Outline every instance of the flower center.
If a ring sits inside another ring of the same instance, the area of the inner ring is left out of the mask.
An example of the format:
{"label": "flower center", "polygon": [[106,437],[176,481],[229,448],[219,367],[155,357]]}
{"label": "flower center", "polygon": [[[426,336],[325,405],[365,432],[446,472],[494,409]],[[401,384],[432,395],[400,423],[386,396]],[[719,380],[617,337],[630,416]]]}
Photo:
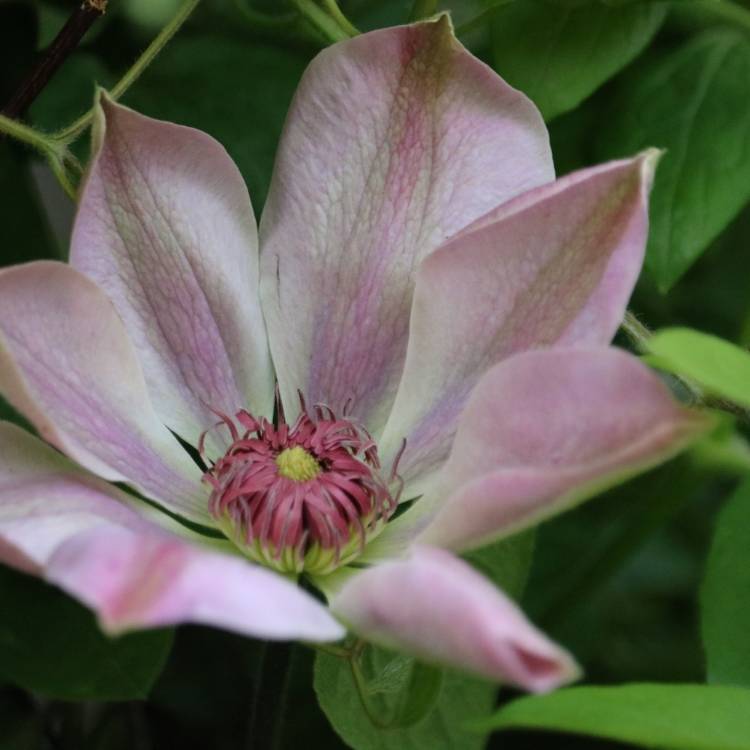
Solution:
{"label": "flower center", "polygon": [[283,450],[275,459],[280,475],[297,482],[305,482],[313,479],[319,475],[321,471],[320,465],[312,455],[299,445]]}
{"label": "flower center", "polygon": [[281,409],[277,425],[240,410],[233,419],[222,417],[222,422],[230,432],[232,443],[225,454],[211,466],[203,478],[212,486],[209,510],[227,535],[252,559],[285,573],[326,573],[356,558],[370,539],[377,535],[395,510],[398,502],[381,476],[376,446],[367,432],[353,421],[335,415],[328,407],[316,406],[310,413],[301,398],[302,412],[293,425],[287,424]]}

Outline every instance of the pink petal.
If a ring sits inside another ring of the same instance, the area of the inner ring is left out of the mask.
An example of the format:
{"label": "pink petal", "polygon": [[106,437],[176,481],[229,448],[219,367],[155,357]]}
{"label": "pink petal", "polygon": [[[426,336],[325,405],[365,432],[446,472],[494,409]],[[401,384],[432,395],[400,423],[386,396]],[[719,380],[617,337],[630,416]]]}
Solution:
{"label": "pink petal", "polygon": [[407,447],[398,468],[403,479],[409,483],[404,499],[420,494],[430,476],[447,458],[462,408],[479,378],[495,363],[516,352],[554,345],[609,343],[618,328],[641,267],[648,231],[648,197],[658,152],[650,151],[630,160],[619,161],[580,171],[523,195],[487,215],[424,260],[418,271],[405,369],[393,410],[381,442],[381,455],[386,466],[406,437]]}
{"label": "pink petal", "polygon": [[345,632],[326,610],[305,592],[276,574],[251,565],[240,558],[205,550],[155,527],[127,505],[138,502],[72,465],[64,457],[12,424],[0,423],[0,561],[57,584],[98,613],[102,626],[110,632],[191,622],[213,625],[264,638],[324,640],[339,639]]}
{"label": "pink petal", "polygon": [[345,630],[320,603],[293,583],[273,572],[249,563],[240,557],[210,552],[168,534],[138,534],[122,528],[109,527],[77,535],[57,550],[48,565],[47,577],[96,611],[103,629],[111,633],[190,622],[216,626],[243,634],[268,639],[302,639],[316,641],[338,640],[345,635]]}
{"label": "pink petal", "polygon": [[536,692],[545,692],[577,678],[578,670],[573,659],[530,624],[516,605],[466,563],[441,549],[416,548],[409,559],[387,562],[369,569],[348,581],[332,601],[332,609],[362,637],[386,647],[406,651],[426,660],[460,668],[488,678]]}
{"label": "pink petal", "polygon": [[137,530],[144,526],[145,520],[130,507],[134,499],[76,466],[55,450],[13,424],[0,421],[0,559],[26,572],[40,574],[52,554],[64,541],[77,533],[110,523]]}
{"label": "pink petal", "polygon": [[328,48],[313,61],[302,81],[290,111],[261,228],[263,306],[284,401],[291,412],[297,408],[297,388],[312,402],[324,402],[338,410],[351,399],[351,412],[375,433],[382,427],[395,394],[405,354],[414,277],[420,261],[447,238],[495,206],[521,192],[548,181],[554,176],[546,131],[536,107],[460,46],[445,15],[438,20],[372,32]]}
{"label": "pink petal", "polygon": [[421,501],[416,504],[414,521],[425,524],[431,509],[438,512],[419,539],[427,543],[458,549],[479,546],[568,509],[607,488],[672,457],[714,424],[708,415],[681,407],[656,375],[634,357],[616,349],[561,349],[523,353],[495,366],[478,384],[461,417],[451,456],[435,482],[434,491],[420,510]]}
{"label": "pink petal", "polygon": [[73,269],[60,263],[40,261],[0,271],[0,389],[10,402],[31,421],[43,437],[85,467],[111,481],[126,481],[143,493],[181,515],[212,526],[207,510],[207,489],[201,485],[201,471],[156,416],[151,405],[136,355],[121,321],[109,300],[95,284]]}
{"label": "pink petal", "polygon": [[163,423],[195,445],[202,431],[217,421],[214,409],[229,415],[244,407],[271,416],[273,379],[258,295],[257,230],[247,190],[238,170],[221,145],[201,131],[147,118],[102,96],[97,104],[93,140],[94,155],[82,194],[72,239],[71,264],[96,281],[112,300],[135,345],[156,410]]}

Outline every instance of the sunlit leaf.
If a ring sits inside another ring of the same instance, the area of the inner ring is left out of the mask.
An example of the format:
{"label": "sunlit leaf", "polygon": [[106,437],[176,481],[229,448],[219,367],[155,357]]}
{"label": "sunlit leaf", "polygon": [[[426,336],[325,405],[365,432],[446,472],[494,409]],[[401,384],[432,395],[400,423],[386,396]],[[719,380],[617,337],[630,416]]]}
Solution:
{"label": "sunlit leaf", "polygon": [[701,614],[702,630],[707,663],[707,674],[709,682],[740,685],[750,687],[750,572],[750,480],[746,480],[727,503],[718,520],[707,567],[701,598]]}
{"label": "sunlit leaf", "polygon": [[709,334],[685,328],[673,328],[660,331],[649,339],[648,348],[651,354],[650,361],[661,368],[695,381],[712,393],[750,408],[750,353],[724,340]]}
{"label": "sunlit leaf", "polygon": [[750,736],[750,692],[741,688],[701,685],[634,684],[617,687],[577,687],[542,696],[526,697],[508,704],[499,710],[491,719],[476,724],[478,730],[521,728],[570,732],[630,743],[643,747],[671,750],[747,750]]}

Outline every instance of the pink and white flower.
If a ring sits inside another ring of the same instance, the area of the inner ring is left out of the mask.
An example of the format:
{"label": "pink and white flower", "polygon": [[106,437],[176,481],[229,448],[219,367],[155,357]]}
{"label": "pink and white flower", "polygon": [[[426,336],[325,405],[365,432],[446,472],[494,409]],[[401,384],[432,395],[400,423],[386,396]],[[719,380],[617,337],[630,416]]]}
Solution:
{"label": "pink and white flower", "polygon": [[[101,96],[96,111],[92,159],[81,196],[68,265],[39,261],[0,272],[0,389],[48,444],[8,423],[0,424],[0,559],[59,585],[93,609],[108,632],[187,622],[207,623],[261,638],[339,640],[348,628],[367,639],[533,690],[547,690],[576,676],[574,660],[535,629],[502,593],[455,555],[529,526],[675,454],[708,426],[706,417],[681,407],[656,377],[632,356],[609,347],[640,269],[647,235],[647,200],[656,159],[653,152],[587,169],[555,181],[547,134],[536,107],[460,46],[445,18],[369,33],[326,49],[310,64],[291,107],[258,233],[244,182],[222,147],[204,133],[140,115]],[[301,575],[326,595],[329,608],[294,583]],[[114,486],[123,482],[151,504]]]}

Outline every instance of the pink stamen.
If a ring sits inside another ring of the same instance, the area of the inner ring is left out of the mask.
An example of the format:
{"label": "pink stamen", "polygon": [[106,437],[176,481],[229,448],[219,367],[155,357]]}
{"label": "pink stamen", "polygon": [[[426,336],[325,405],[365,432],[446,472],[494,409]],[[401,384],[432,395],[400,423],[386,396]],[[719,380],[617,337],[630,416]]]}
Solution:
{"label": "pink stamen", "polygon": [[[237,413],[234,420],[221,413],[219,425],[228,429],[233,441],[226,453],[209,469],[204,478],[212,487],[208,510],[220,521],[230,525],[233,538],[261,561],[286,570],[291,552],[295,572],[318,566],[334,567],[359,554],[367,541],[390,517],[397,507],[400,490],[393,495],[379,473],[380,466],[376,444],[365,429],[350,419],[337,417],[329,407],[318,404],[309,411],[300,393],[301,414],[291,427],[286,421],[278,398],[276,426],[265,418],[257,418],[244,410]],[[302,449],[309,473],[296,479],[282,473],[279,463],[291,449]],[[313,550],[319,562],[306,562],[306,555]],[[201,438],[199,448],[204,456],[205,433]],[[398,480],[395,465],[390,481]]]}

